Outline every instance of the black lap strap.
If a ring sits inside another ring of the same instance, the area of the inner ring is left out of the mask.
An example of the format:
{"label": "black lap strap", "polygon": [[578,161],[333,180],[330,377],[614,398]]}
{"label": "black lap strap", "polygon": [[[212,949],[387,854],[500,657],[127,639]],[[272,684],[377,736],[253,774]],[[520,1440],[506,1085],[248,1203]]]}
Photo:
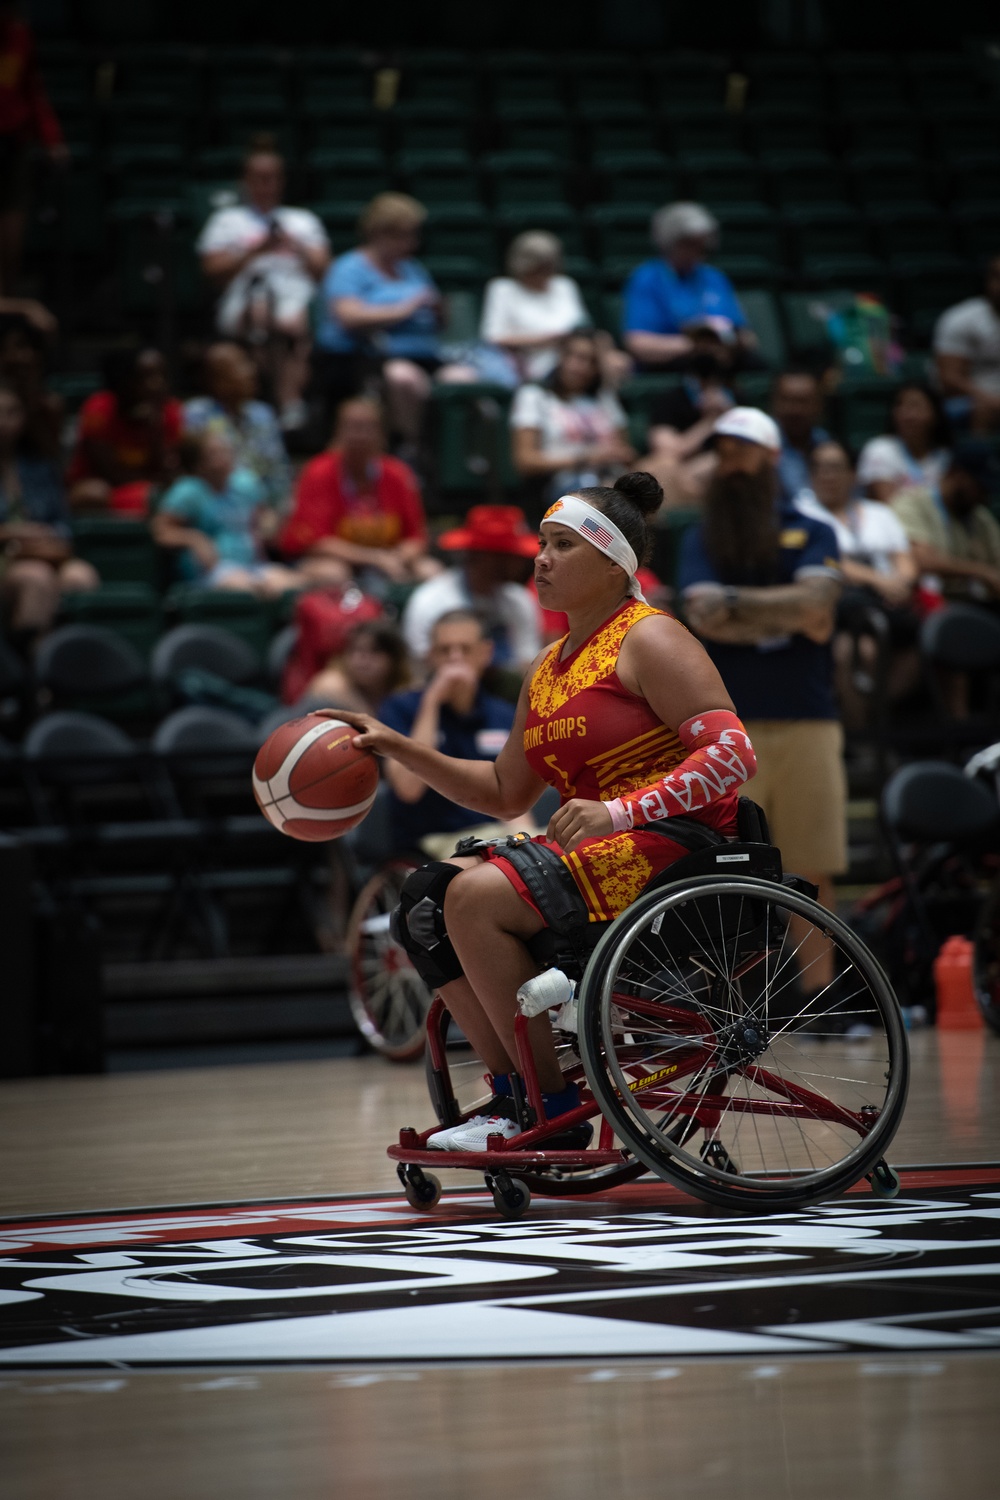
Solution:
{"label": "black lap strap", "polygon": [[519,837],[499,844],[497,849],[519,874],[546,924],[561,937],[577,942],[589,926],[589,914],[582,895],[560,856],[547,846]]}
{"label": "black lap strap", "polygon": [[716,830],[695,819],[680,817],[671,817],[662,820],[641,825],[643,832],[652,832],[660,834],[691,852],[712,848],[728,840]]}

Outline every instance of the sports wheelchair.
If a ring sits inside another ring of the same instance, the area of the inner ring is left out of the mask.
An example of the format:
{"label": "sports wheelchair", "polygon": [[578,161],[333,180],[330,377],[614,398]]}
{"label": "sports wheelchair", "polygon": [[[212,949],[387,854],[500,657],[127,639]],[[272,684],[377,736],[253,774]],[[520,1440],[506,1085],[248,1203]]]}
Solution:
{"label": "sports wheelchair", "polygon": [[[841,1193],[865,1177],[878,1197],[895,1197],[900,1179],[884,1158],[904,1109],[908,1075],[907,1043],[899,1005],[877,961],[845,923],[816,902],[814,886],[784,872],[760,808],[740,798],[738,840],[731,842],[693,820],[671,819],[670,833],[691,851],[654,879],[627,910],[611,922],[550,925],[528,944],[541,967],[557,967],[577,983],[575,1028],[572,1002],[554,1015],[553,1026],[565,1078],[581,1085],[580,1106],[552,1120],[546,1120],[522,1006],[515,1022],[518,1073],[511,1075],[520,1135],[490,1137],[485,1152],[438,1151],[425,1145],[432,1130],[404,1129],[389,1150],[410,1205],[429,1211],[440,1198],[441,1182],[428,1168],[481,1169],[499,1212],[513,1218],[525,1211],[533,1193],[554,1197],[602,1192],[650,1172],[709,1203],[741,1211],[788,1210]],[[448,1059],[449,1012],[438,997],[428,1015],[426,1064],[430,1098],[441,1127],[459,1123],[477,1112]],[[832,957],[832,980],[811,985],[809,971]],[[599,1119],[596,1141],[580,1143],[580,1127]],[[851,1022],[868,1035],[860,1042],[846,1037]]]}

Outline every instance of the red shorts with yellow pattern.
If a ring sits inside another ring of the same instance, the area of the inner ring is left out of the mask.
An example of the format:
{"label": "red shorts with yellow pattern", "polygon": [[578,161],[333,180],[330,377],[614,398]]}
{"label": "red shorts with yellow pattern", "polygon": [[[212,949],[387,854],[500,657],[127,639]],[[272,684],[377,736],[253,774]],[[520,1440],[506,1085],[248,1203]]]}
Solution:
{"label": "red shorts with yellow pattern", "polygon": [[[584,840],[569,855],[554,841],[539,837],[532,841],[544,845],[560,855],[586,904],[589,920],[593,922],[608,921],[620,915],[636,900],[653,877],[689,853],[689,848],[674,841],[664,832],[640,828],[630,831]],[[542,915],[521,877],[499,848],[489,852],[485,858],[495,863],[522,898],[538,915]],[[736,834],[735,808],[731,826],[718,829],[724,836]]]}

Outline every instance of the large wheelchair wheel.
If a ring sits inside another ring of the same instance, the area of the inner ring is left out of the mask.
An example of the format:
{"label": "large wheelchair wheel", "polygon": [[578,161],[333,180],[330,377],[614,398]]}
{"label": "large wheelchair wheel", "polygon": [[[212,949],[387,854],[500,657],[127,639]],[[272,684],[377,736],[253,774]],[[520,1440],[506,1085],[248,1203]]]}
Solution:
{"label": "large wheelchair wheel", "polygon": [[424,1051],[426,1018],[433,996],[401,946],[395,942],[390,931],[390,916],[398,901],[403,882],[416,866],[407,860],[395,860],[380,868],[364,885],[355,902],[348,923],[347,944],[351,965],[350,1005],[359,1030],[372,1048],[393,1061],[409,1061],[420,1057]]}
{"label": "large wheelchair wheel", "polygon": [[974,937],[973,960],[973,980],[976,997],[986,1022],[995,1032],[1000,1033],[1000,880],[996,880],[991,888],[979,916]]}
{"label": "large wheelchair wheel", "polygon": [[[752,877],[705,876],[647,893],[608,927],[586,969],[580,992],[580,1045],[588,1083],[621,1141],[656,1174],[709,1203],[746,1210],[797,1207],[837,1194],[877,1169],[903,1114],[908,1072],[906,1041],[898,1004],[878,963],[844,922],[795,889]],[[822,986],[811,982],[831,956],[833,979]]]}

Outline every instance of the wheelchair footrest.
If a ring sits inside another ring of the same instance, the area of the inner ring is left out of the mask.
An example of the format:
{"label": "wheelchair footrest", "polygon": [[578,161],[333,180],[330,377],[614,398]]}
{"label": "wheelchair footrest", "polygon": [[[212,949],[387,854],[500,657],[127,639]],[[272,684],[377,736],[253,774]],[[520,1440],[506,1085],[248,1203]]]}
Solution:
{"label": "wheelchair footrest", "polygon": [[473,1152],[447,1151],[417,1148],[401,1144],[388,1147],[387,1154],[392,1160],[427,1168],[453,1168],[469,1170],[505,1170],[516,1173],[521,1170],[560,1167],[593,1168],[622,1165],[630,1160],[628,1153],[620,1149],[545,1150],[540,1148],[518,1151],[511,1146],[501,1150]]}

